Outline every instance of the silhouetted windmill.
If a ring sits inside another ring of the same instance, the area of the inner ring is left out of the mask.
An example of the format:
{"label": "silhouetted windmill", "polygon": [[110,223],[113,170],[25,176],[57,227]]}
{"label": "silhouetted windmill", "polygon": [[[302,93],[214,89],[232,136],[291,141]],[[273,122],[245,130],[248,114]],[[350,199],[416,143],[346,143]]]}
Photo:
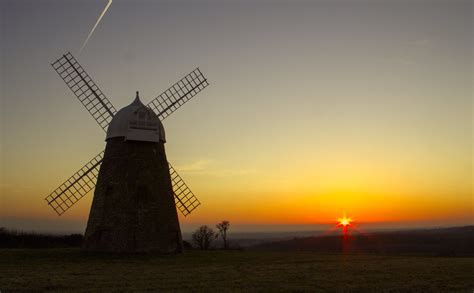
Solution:
{"label": "silhouetted windmill", "polygon": [[186,216],[201,204],[172,166],[167,162],[164,146],[166,140],[162,121],[208,85],[207,81],[198,67],[145,106],[140,100],[137,92],[135,100],[131,104],[117,111],[69,51],[51,65],[92,116],[106,133],[106,148],[87,163],[49,195],[45,199],[58,215],[62,214],[95,187],[95,191],[87,226],[83,247],[87,250],[112,251],[143,251],[178,252],[182,251],[182,241],[176,207]]}

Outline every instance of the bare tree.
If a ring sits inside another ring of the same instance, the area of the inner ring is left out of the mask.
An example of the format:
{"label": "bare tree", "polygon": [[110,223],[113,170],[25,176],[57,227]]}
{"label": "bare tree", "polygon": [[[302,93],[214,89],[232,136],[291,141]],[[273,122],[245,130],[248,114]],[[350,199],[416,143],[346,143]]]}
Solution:
{"label": "bare tree", "polygon": [[217,229],[218,227],[219,232],[218,232],[221,237],[222,237],[223,241],[224,249],[226,249],[228,248],[227,235],[226,233],[230,226],[230,222],[226,220],[224,220],[216,225]]}
{"label": "bare tree", "polygon": [[217,235],[211,228],[205,225],[204,225],[200,227],[192,234],[192,239],[195,244],[202,250],[207,250],[209,249],[212,242],[216,237]]}

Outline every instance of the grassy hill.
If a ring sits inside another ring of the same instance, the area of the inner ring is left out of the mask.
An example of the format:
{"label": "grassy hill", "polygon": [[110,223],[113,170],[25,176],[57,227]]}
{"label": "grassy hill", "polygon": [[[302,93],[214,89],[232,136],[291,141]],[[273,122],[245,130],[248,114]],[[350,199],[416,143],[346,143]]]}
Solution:
{"label": "grassy hill", "polygon": [[367,253],[376,254],[412,254],[435,255],[449,256],[470,255],[474,255],[474,226],[466,226],[464,227],[443,228],[435,229],[425,229],[398,231],[383,232],[361,233],[354,232],[346,237],[339,235],[335,235],[308,237],[300,237],[289,240],[269,242],[260,244],[253,247],[254,249],[263,250],[292,251],[310,251],[322,253],[338,253],[342,252],[355,254]]}
{"label": "grassy hill", "polygon": [[219,292],[224,291],[317,291],[402,292],[472,292],[474,285],[472,276],[473,258],[467,257],[388,256],[378,255],[327,255],[309,252],[241,251],[191,251],[181,255],[122,255],[85,253],[76,248],[65,248],[61,249],[0,249],[0,288],[1,292],[20,291],[143,291],[147,290],[160,291],[182,291],[186,290]]}

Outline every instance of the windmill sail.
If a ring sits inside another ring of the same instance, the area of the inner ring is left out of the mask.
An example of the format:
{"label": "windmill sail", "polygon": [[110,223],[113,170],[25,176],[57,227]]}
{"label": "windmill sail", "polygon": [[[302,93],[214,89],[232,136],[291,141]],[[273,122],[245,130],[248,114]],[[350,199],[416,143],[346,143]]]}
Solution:
{"label": "windmill sail", "polygon": [[[99,169],[103,159],[104,151],[102,151],[68,179],[45,198],[47,202],[55,211],[59,215],[61,215],[88,193],[90,191],[95,188],[96,182],[98,175]],[[189,214],[200,205],[200,202],[174,168],[168,162],[170,173],[172,186],[173,188],[176,205],[179,211],[185,216]]]}
{"label": "windmill sail", "polygon": [[174,84],[156,98],[146,105],[154,110],[161,121],[163,120],[202,90],[209,85],[206,78],[204,77],[199,68],[197,68]]}
{"label": "windmill sail", "polygon": [[85,107],[91,115],[97,122],[105,132],[113,116],[117,111],[111,103],[101,91],[91,78],[85,71],[72,54],[68,52],[51,64],[54,69],[64,81],[74,94]]}
{"label": "windmill sail", "polygon": [[[106,131],[113,117],[118,112],[70,52],[68,52],[51,64],[55,70],[104,131]],[[101,163],[104,155],[103,150],[44,199],[55,210],[58,215],[62,214],[95,187]],[[198,68],[197,68],[177,82],[156,98],[150,102],[147,106],[154,110],[162,121],[202,90],[209,85],[206,79]],[[173,167],[168,162],[176,206],[185,217],[201,204]]]}
{"label": "windmill sail", "polygon": [[174,193],[176,206],[185,217],[189,214],[200,205],[199,201],[183,180],[172,166],[168,162],[169,166],[170,174]]}
{"label": "windmill sail", "polygon": [[50,206],[55,210],[58,215],[62,214],[94,188],[95,186],[99,171],[99,168],[103,158],[104,152],[102,151],[68,179],[50,194],[45,199]]}

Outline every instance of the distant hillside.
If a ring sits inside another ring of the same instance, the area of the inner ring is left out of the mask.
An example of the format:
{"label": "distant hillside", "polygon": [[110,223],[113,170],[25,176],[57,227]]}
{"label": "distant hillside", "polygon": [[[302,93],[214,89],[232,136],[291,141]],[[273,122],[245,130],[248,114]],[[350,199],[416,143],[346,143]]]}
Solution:
{"label": "distant hillside", "polygon": [[83,236],[79,234],[61,235],[41,234],[39,233],[10,230],[4,228],[0,228],[0,248],[50,248],[73,247],[80,247],[83,239]]}
{"label": "distant hillside", "polygon": [[264,243],[251,247],[251,249],[262,250],[293,251],[308,251],[326,253],[394,253],[448,255],[470,255],[474,254],[474,226],[433,229],[427,229],[387,232],[359,233],[354,232],[346,237],[339,235],[295,238],[291,240],[279,241]]}

